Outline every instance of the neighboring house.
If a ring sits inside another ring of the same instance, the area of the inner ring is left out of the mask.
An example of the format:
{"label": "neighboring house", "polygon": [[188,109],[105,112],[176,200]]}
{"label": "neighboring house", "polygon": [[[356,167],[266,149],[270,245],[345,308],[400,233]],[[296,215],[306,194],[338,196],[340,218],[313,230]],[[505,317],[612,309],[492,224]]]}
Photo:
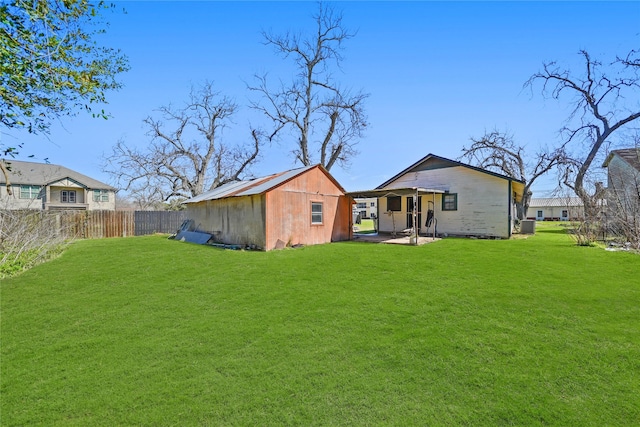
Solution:
{"label": "neighboring house", "polygon": [[6,186],[6,179],[0,172],[0,209],[79,210],[115,210],[115,188],[109,185],[60,165],[38,163],[13,160],[5,160],[10,167],[9,178],[10,186],[13,194],[9,195]]}
{"label": "neighboring house", "polygon": [[197,231],[211,234],[217,242],[222,243],[256,247],[263,250],[271,250],[287,246],[320,244],[335,241],[349,240],[352,236],[351,223],[352,202],[338,182],[320,164],[287,171],[256,179],[232,182],[190,199],[185,202],[187,209],[187,217],[192,220]]}
{"label": "neighboring house", "polygon": [[355,203],[353,209],[353,213],[356,215],[360,215],[360,219],[367,219],[374,218],[378,215],[377,208],[377,198],[358,198],[354,199]]}
{"label": "neighboring house", "polygon": [[527,219],[542,221],[573,221],[582,219],[584,215],[583,202],[579,197],[555,197],[551,198],[531,198],[527,214]]}
{"label": "neighboring house", "polygon": [[627,149],[614,150],[610,152],[603,165],[607,170],[607,174],[608,178],[606,195],[608,210],[610,215],[617,216],[625,221],[633,221],[640,224],[640,148],[629,148]]}
{"label": "neighboring house", "polygon": [[514,226],[515,212],[515,202],[521,200],[524,189],[524,182],[493,172],[434,155],[429,154],[373,190],[347,193],[353,197],[377,197],[379,201],[379,212],[378,227],[380,232],[396,232],[413,227],[415,217],[419,226],[418,231],[423,234],[470,236],[507,238],[511,236]]}

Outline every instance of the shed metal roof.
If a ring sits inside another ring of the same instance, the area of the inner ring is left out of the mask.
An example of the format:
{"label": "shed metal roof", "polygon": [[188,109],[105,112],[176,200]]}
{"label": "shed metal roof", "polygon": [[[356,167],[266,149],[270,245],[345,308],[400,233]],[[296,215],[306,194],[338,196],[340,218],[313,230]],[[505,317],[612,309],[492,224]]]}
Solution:
{"label": "shed metal roof", "polygon": [[[266,176],[250,180],[230,182],[221,186],[185,201],[184,203],[196,203],[204,201],[215,200],[231,197],[239,197],[263,194],[273,189],[295,177],[321,165],[312,165]],[[328,173],[326,174],[333,180]],[[333,181],[339,186],[335,180]]]}
{"label": "shed metal roof", "polygon": [[554,197],[552,198],[531,198],[529,205],[530,208],[539,207],[576,207],[584,205],[582,201],[579,197]]}

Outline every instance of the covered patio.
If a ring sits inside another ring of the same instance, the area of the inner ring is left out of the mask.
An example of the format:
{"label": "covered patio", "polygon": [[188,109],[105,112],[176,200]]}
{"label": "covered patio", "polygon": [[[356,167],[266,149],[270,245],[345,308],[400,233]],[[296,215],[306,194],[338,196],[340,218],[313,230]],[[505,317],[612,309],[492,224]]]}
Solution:
{"label": "covered patio", "polygon": [[[381,233],[377,226],[374,233],[354,233],[352,240],[356,241],[382,243],[414,245],[421,245],[438,240],[435,227],[431,227],[426,235],[419,236],[419,227],[414,226],[409,229],[405,229],[392,233]],[[412,212],[414,225],[419,223],[418,219],[421,212],[418,212],[419,204],[417,199],[421,196],[431,197],[432,202],[435,204],[435,200],[436,194],[446,193],[445,191],[436,189],[430,189],[418,187],[408,187],[404,188],[384,189],[378,189],[348,192],[347,195],[353,198],[380,198],[397,196],[400,197],[413,197],[413,207]],[[428,210],[426,215],[435,221],[435,214],[434,210]]]}

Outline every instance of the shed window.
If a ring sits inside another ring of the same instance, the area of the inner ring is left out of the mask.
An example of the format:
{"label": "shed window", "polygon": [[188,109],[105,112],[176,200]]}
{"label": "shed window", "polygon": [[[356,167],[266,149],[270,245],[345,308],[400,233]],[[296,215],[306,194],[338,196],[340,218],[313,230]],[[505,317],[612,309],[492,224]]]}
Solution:
{"label": "shed window", "polygon": [[323,204],[319,202],[312,202],[311,207],[311,223],[314,224],[322,224],[323,222]]}
{"label": "shed window", "polygon": [[400,196],[390,196],[392,197],[387,197],[387,211],[401,211],[401,200],[402,200]]}
{"label": "shed window", "polygon": [[23,199],[34,199],[38,198],[41,188],[40,186],[30,185],[21,185],[20,188],[20,198]]}
{"label": "shed window", "polygon": [[457,193],[444,193],[442,199],[442,210],[445,211],[456,211],[457,209]]}

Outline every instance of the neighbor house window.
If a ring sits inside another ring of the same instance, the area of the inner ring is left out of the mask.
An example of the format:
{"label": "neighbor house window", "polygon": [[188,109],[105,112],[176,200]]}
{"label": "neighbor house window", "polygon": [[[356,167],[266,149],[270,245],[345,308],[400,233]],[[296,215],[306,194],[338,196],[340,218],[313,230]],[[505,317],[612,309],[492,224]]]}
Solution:
{"label": "neighbor house window", "polygon": [[41,188],[40,186],[28,185],[21,185],[20,188],[20,198],[23,199],[34,199],[38,198]]}
{"label": "neighbor house window", "polygon": [[366,203],[360,202],[358,203],[357,204],[357,208],[359,209],[366,208]]}
{"label": "neighbor house window", "polygon": [[64,190],[62,191],[61,192],[61,202],[68,203],[76,203],[76,191],[74,190]]}
{"label": "neighbor house window", "polygon": [[444,193],[442,199],[442,210],[445,211],[453,211],[457,210],[457,193]]}
{"label": "neighbor house window", "polygon": [[371,202],[370,205],[371,207],[375,207],[375,202]]}
{"label": "neighbor house window", "polygon": [[312,202],[311,207],[311,213],[312,211],[311,218],[311,223],[314,224],[322,224],[323,222],[323,204],[319,202]]}
{"label": "neighbor house window", "polygon": [[390,196],[392,197],[387,197],[387,211],[401,211],[401,200],[402,200],[400,196]]}
{"label": "neighbor house window", "polygon": [[93,201],[96,202],[107,202],[109,201],[109,197],[108,192],[107,190],[94,190],[93,193]]}

